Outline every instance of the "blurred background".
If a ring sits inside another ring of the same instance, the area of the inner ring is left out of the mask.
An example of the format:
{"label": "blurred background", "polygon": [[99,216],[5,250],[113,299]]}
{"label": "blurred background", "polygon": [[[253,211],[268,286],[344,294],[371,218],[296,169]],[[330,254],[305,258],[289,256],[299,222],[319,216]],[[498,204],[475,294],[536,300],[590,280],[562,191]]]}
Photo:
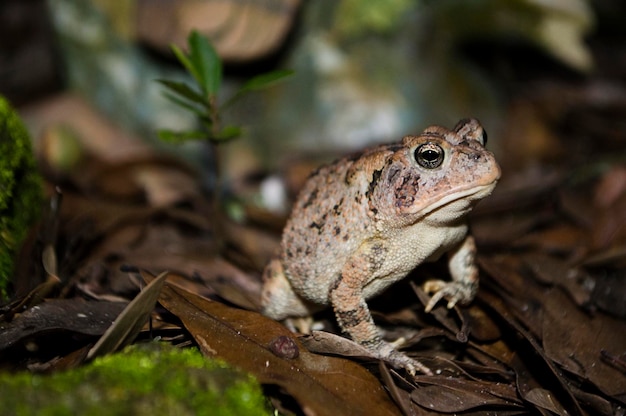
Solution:
{"label": "blurred background", "polygon": [[[620,147],[625,133],[626,61],[624,25],[620,22],[626,7],[620,0],[341,0],[249,0],[127,0],[112,2],[101,0],[4,0],[0,5],[0,92],[21,109],[36,140],[52,124],[71,124],[83,136],[98,136],[105,127],[91,128],[86,120],[96,118],[129,136],[129,142],[139,141],[164,149],[155,136],[158,129],[189,129],[196,119],[163,97],[163,87],[154,80],[164,78],[185,81],[188,76],[171,53],[170,43],[185,47],[187,34],[194,28],[210,38],[225,63],[225,96],[234,91],[244,78],[276,68],[294,69],[293,78],[266,91],[249,95],[225,114],[229,122],[244,126],[244,138],[227,146],[225,167],[230,177],[261,169],[275,170],[294,160],[294,154],[314,154],[322,160],[376,142],[390,142],[435,123],[451,127],[462,117],[478,117],[490,133],[490,146],[507,170],[523,169],[565,157],[574,161],[588,157],[600,140],[611,150]],[[197,143],[172,148],[200,166],[207,161],[198,156]]]}

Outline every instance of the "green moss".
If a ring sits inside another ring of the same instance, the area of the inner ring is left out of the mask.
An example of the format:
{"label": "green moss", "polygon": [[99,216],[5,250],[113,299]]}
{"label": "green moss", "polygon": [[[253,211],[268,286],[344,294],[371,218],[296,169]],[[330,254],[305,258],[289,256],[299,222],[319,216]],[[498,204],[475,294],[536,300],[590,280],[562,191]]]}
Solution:
{"label": "green moss", "polygon": [[219,361],[207,360],[195,349],[177,349],[163,344],[154,343],[140,346],[131,346],[119,354],[106,356],[75,370],[45,376],[27,373],[11,374],[0,374],[0,415],[73,415],[77,414],[102,415],[253,415],[270,414],[259,385],[253,378],[236,371]]}
{"label": "green moss", "polygon": [[5,99],[0,96],[0,300],[7,298],[7,286],[12,276],[15,256],[30,226],[39,215],[42,199],[41,182],[32,152],[30,139],[27,131],[16,112]]}

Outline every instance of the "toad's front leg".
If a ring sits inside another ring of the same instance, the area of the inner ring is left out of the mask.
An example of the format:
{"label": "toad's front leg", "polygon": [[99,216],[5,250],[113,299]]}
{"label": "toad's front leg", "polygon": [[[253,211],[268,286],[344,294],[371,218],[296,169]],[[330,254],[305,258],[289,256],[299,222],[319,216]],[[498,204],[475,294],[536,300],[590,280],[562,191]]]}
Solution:
{"label": "toad's front leg", "polygon": [[344,267],[342,273],[331,286],[329,293],[329,299],[335,313],[337,321],[342,330],[350,335],[353,340],[366,348],[377,357],[388,362],[396,368],[403,368],[413,375],[418,371],[431,375],[432,373],[426,366],[398,351],[389,343],[384,341],[378,329],[375,325],[363,295],[363,288],[372,272],[373,263],[369,245],[365,244],[348,262]]}
{"label": "toad's front leg", "polygon": [[478,290],[478,270],[475,263],[476,247],[473,237],[467,236],[463,242],[449,253],[448,262],[450,273],[452,277],[452,281],[432,280],[426,282],[423,286],[425,292],[434,294],[426,306],[425,311],[429,313],[439,301],[444,298],[448,300],[447,306],[449,309],[455,306],[458,302],[466,304],[473,300]]}

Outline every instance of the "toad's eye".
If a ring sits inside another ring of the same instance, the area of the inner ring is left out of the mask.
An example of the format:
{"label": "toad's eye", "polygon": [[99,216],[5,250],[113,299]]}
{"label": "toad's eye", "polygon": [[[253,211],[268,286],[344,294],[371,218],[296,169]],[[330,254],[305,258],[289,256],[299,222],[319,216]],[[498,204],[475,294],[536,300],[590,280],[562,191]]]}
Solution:
{"label": "toad's eye", "polygon": [[439,167],[442,163],[444,159],[444,151],[439,145],[432,143],[426,143],[416,148],[414,152],[414,156],[417,163],[424,168],[429,169],[433,169]]}
{"label": "toad's eye", "polygon": [[483,146],[485,146],[487,145],[488,137],[486,130],[485,131],[483,128],[481,138],[480,136],[479,140]]}

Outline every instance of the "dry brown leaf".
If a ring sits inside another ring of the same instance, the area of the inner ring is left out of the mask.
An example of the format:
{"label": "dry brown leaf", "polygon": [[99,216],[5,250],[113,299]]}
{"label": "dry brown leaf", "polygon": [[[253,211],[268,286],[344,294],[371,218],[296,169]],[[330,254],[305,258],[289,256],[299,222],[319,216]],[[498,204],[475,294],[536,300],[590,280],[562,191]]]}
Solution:
{"label": "dry brown leaf", "polygon": [[[557,368],[555,363],[547,356],[536,337],[521,325],[512,313],[516,309],[507,307],[502,300],[491,294],[482,292],[481,298],[488,304],[490,309],[498,315],[516,334],[517,338],[524,340],[524,344],[515,344],[515,353],[511,355],[508,363],[516,372],[519,392],[524,396],[533,389],[532,384],[536,384],[539,388],[543,382],[549,387],[555,399],[560,403],[558,407],[565,407],[575,414],[583,414],[580,404],[576,399],[566,378]],[[527,351],[527,347],[534,355],[526,359],[530,362],[521,361],[518,351]],[[543,375],[541,380],[535,380],[532,375],[538,372]]]}
{"label": "dry brown leaf", "polygon": [[419,408],[412,402],[411,397],[407,390],[400,388],[394,381],[391,372],[383,361],[380,361],[379,368],[381,375],[381,380],[384,384],[389,392],[389,393],[404,415],[418,415],[437,414],[433,412],[429,412],[424,409]]}
{"label": "dry brown leaf", "polygon": [[526,265],[533,273],[536,279],[540,282],[549,285],[556,285],[561,287],[566,290],[579,306],[586,305],[590,299],[591,291],[587,282],[591,280],[589,276],[580,268],[570,266],[568,263],[555,257],[536,252],[523,255],[523,260]]}
{"label": "dry brown leaf", "polygon": [[566,370],[592,382],[607,395],[615,397],[626,397],[626,374],[617,370],[602,360],[602,351],[607,351],[614,354],[622,354],[626,346],[626,323],[598,312],[592,316],[585,313],[558,289],[553,289],[546,296],[543,305],[545,309],[543,327],[543,346],[547,355]]}
{"label": "dry brown leaf", "polygon": [[567,224],[555,224],[549,228],[533,232],[525,236],[520,238],[514,243],[516,247],[533,248],[548,253],[570,253],[575,252],[584,246],[588,239],[588,235],[587,231],[578,227]]}
{"label": "dry brown leaf", "polygon": [[301,336],[299,339],[302,343],[309,351],[322,354],[333,354],[348,357],[358,357],[362,358],[375,359],[372,353],[362,346],[349,339],[329,332],[319,331],[312,331],[311,334]]}
{"label": "dry brown leaf", "polygon": [[526,392],[524,399],[534,404],[538,407],[549,411],[558,415],[567,416],[569,413],[563,407],[556,399],[553,392],[547,389],[541,388],[534,388]]}
{"label": "dry brown leaf", "polygon": [[619,165],[612,168],[604,174],[595,189],[593,198],[594,204],[597,208],[607,208],[614,204],[621,196],[626,194],[626,166],[622,165]]}
{"label": "dry brown leaf", "polygon": [[[163,306],[180,319],[195,339],[204,354],[221,358],[233,365],[254,374],[261,383],[277,384],[296,399],[305,413],[319,415],[394,415],[400,413],[377,380],[364,368],[348,360],[312,354],[283,326],[257,313],[233,308],[198,296],[166,283],[160,301]],[[293,359],[278,356],[270,350],[270,344],[285,336],[296,344],[300,355]]]}
{"label": "dry brown leaf", "polygon": [[103,334],[125,307],[126,303],[119,303],[92,301],[87,301],[77,298],[71,299],[50,299],[28,309],[18,315],[9,323],[2,323],[2,330],[0,330],[0,350],[4,350],[27,338],[31,338],[36,343],[36,336],[52,333],[57,330],[59,334],[68,331],[81,334],[94,336]]}
{"label": "dry brown leaf", "polygon": [[90,350],[87,355],[87,360],[91,360],[99,356],[105,355],[119,350],[133,341],[149,317],[155,306],[168,273],[164,272],[152,280],[124,309],[102,336]]}
{"label": "dry brown leaf", "polygon": [[439,377],[427,377],[418,376],[417,383],[421,386],[411,391],[411,398],[423,407],[444,413],[459,412],[490,406],[523,410],[522,404],[514,387],[507,384]]}

